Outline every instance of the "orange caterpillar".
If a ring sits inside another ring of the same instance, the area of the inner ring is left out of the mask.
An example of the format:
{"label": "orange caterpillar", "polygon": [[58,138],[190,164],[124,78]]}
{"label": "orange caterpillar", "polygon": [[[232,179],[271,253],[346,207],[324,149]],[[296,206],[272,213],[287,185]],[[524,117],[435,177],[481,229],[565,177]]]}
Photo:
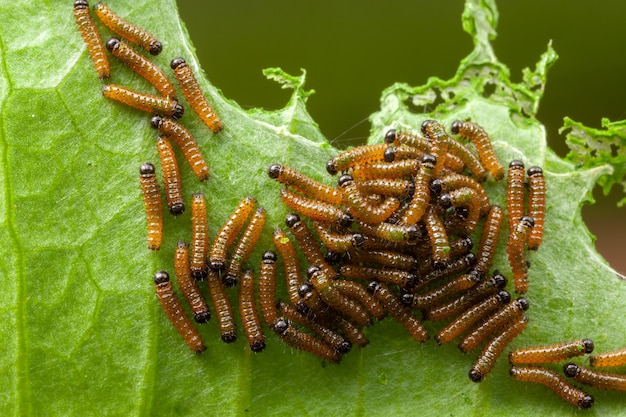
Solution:
{"label": "orange caterpillar", "polygon": [[313,221],[314,226],[320,239],[326,248],[335,252],[340,253],[346,252],[352,249],[358,248],[363,245],[364,239],[360,233],[352,233],[342,234],[330,232],[327,225],[318,221]]}
{"label": "orange caterpillar", "polygon": [[358,303],[344,295],[335,288],[332,280],[327,277],[317,266],[311,266],[307,272],[308,277],[313,285],[314,289],[325,303],[352,320],[362,326],[370,324],[371,320],[370,314]]}
{"label": "orange caterpillar", "polygon": [[368,180],[385,178],[386,179],[400,179],[414,175],[418,172],[420,164],[418,159],[408,159],[392,162],[376,161],[357,164],[352,170],[352,177],[356,180]]}
{"label": "orange caterpillar", "polygon": [[303,314],[299,312],[297,308],[290,304],[285,303],[281,300],[278,304],[278,307],[282,315],[287,319],[307,327],[323,340],[327,344],[333,348],[337,353],[344,354],[351,350],[352,344],[349,340],[332,330],[319,323],[316,319],[318,319],[315,313]]}
{"label": "orange caterpillar", "polygon": [[411,305],[415,309],[423,309],[430,308],[440,303],[451,296],[464,290],[466,290],[476,285],[478,281],[477,275],[470,273],[459,276],[434,289],[427,292],[418,294],[408,293],[404,294],[403,300],[407,305]]}
{"label": "orange caterpillar", "polygon": [[524,185],[525,175],[523,162],[519,160],[514,160],[510,162],[507,180],[506,196],[508,221],[509,225],[509,234],[512,234],[519,220],[524,214]]}
{"label": "orange caterpillar", "polygon": [[139,92],[117,85],[110,84],[102,86],[102,94],[106,97],[120,102],[148,113],[159,114],[177,119],[181,118],[184,113],[184,108],[177,102],[171,99]]}
{"label": "orange caterpillar", "polygon": [[353,264],[345,264],[340,267],[339,272],[343,277],[362,280],[374,280],[386,283],[400,286],[404,288],[410,288],[414,286],[417,280],[417,276],[413,273],[405,270],[379,268],[364,266]]}
{"label": "orange caterpillar", "polygon": [[460,296],[448,302],[424,311],[424,317],[429,320],[436,321],[456,316],[476,303],[504,288],[508,280],[502,275],[496,272],[489,280],[482,281]]}
{"label": "orange caterpillar", "polygon": [[251,196],[246,196],[239,204],[231,215],[223,225],[218,233],[212,246],[209,261],[209,266],[216,271],[224,269],[228,249],[232,244],[249,216],[256,203],[256,199]]}
{"label": "orange caterpillar", "polygon": [[287,166],[276,164],[269,166],[268,176],[282,184],[292,187],[307,196],[331,204],[341,204],[343,200],[341,190],[321,183],[314,180],[294,169]]}
{"label": "orange caterpillar", "polygon": [[376,224],[384,221],[391,216],[392,213],[397,210],[400,204],[399,200],[393,197],[389,197],[378,205],[371,204],[359,190],[356,185],[351,175],[345,174],[339,178],[338,184],[343,193],[343,199],[346,206],[348,206],[354,216],[363,222],[370,224]]}
{"label": "orange caterpillar", "polygon": [[192,276],[197,280],[204,280],[207,275],[207,267],[206,263],[209,246],[208,225],[206,203],[203,193],[197,193],[192,195],[191,226],[192,231],[191,252],[191,258],[190,267]]}
{"label": "orange caterpillar", "polygon": [[242,236],[233,251],[230,262],[226,270],[226,274],[223,278],[223,282],[226,287],[232,287],[237,284],[242,266],[246,262],[259,239],[266,219],[266,210],[262,207],[258,207],[252,217]]}
{"label": "orange caterpillar", "polygon": [[182,183],[178,166],[173,149],[166,137],[159,135],[157,137],[157,148],[159,153],[163,175],[163,182],[169,211],[172,215],[177,216],[183,213],[185,209],[182,193]]}
{"label": "orange caterpillar", "polygon": [[429,205],[424,215],[424,221],[432,246],[433,252],[432,254],[435,265],[443,265],[449,261],[450,257],[450,246],[445,228],[433,205]]}
{"label": "orange caterpillar", "polygon": [[486,275],[492,266],[495,255],[503,217],[502,209],[496,205],[492,205],[483,228],[476,264],[473,269],[481,277]]}
{"label": "orange caterpillar", "polygon": [[532,382],[541,384],[547,387],[569,404],[585,409],[591,408],[594,402],[593,397],[570,384],[558,374],[550,369],[538,367],[519,367],[513,366],[510,371],[510,375],[518,381],[525,382]]}
{"label": "orange caterpillar", "polygon": [[209,178],[209,169],[205,161],[195,140],[189,131],[182,125],[171,119],[159,116],[155,116],[150,119],[151,126],[175,142],[182,151],[185,158],[189,164],[193,171],[201,182]]}
{"label": "orange caterpillar", "polygon": [[501,180],[504,176],[504,169],[494,152],[491,140],[483,128],[476,124],[468,121],[461,121],[459,120],[454,122],[451,127],[451,132],[471,140],[476,147],[483,165],[489,170],[496,181]]}
{"label": "orange caterpillar", "polygon": [[510,295],[507,291],[502,290],[470,308],[457,317],[438,333],[435,338],[438,344],[445,344],[450,342],[454,339],[459,336],[473,325],[488,315],[494,312],[502,306],[510,301]]}
{"label": "orange caterpillar", "polygon": [[236,328],[232,307],[227,294],[217,273],[212,270],[208,271],[207,281],[209,292],[213,305],[216,311],[217,318],[222,340],[226,343],[232,343],[237,339]]}
{"label": "orange caterpillar", "polygon": [[407,226],[405,225],[400,225],[383,222],[376,225],[370,225],[360,221],[358,223],[360,231],[365,235],[391,242],[399,242],[412,241],[416,240],[419,236],[418,228],[414,225]]}
{"label": "orange caterpillar", "polygon": [[433,176],[438,177],[441,173],[445,164],[448,151],[449,143],[452,142],[442,125],[436,121],[432,120],[427,120],[422,123],[421,127],[422,133],[430,139],[431,148],[431,152],[437,160],[434,169]]}
{"label": "orange caterpillar", "polygon": [[109,8],[101,2],[97,2],[93,7],[94,10],[99,19],[111,30],[129,41],[139,45],[153,55],[158,55],[162,50],[162,44],[150,33],[141,28],[126,21],[117,15]]}
{"label": "orange caterpillar", "polygon": [[459,345],[459,349],[465,354],[475,348],[491,334],[523,316],[523,312],[528,309],[529,303],[524,297],[521,297],[510,303],[505,305],[489,317],[468,334]]}
{"label": "orange caterpillar", "polygon": [[301,332],[294,327],[287,319],[281,317],[273,327],[274,332],[280,337],[282,341],[292,347],[309,352],[323,359],[333,363],[338,363],[342,356],[329,345],[321,341],[306,333]]}
{"label": "orange caterpillar", "polygon": [[415,187],[412,181],[401,179],[393,179],[379,178],[377,179],[361,180],[355,181],[358,189],[365,195],[374,194],[397,197],[406,197],[413,193]]}
{"label": "orange caterpillar", "polygon": [[273,233],[273,241],[283,260],[284,272],[289,298],[292,303],[296,304],[300,301],[300,297],[298,293],[298,287],[302,284],[300,264],[296,250],[292,242],[287,236],[285,232],[280,228],[276,228]]}
{"label": "orange caterpillar", "polygon": [[266,345],[259,316],[257,310],[254,295],[254,277],[252,269],[245,269],[242,274],[240,282],[239,301],[239,307],[243,325],[249,343],[250,349],[254,352],[260,352],[264,350]]}
{"label": "orange caterpillar", "polygon": [[190,348],[197,354],[201,353],[206,349],[200,335],[186,315],[178,299],[173,290],[170,280],[169,274],[165,271],[159,271],[154,276],[154,281],[156,288],[156,293],[161,305],[171,322]]}
{"label": "orange caterpillar", "polygon": [[110,67],[103,43],[101,38],[89,11],[89,5],[87,0],[74,0],[74,14],[76,22],[95,66],[97,72],[100,79],[108,79],[110,76]]}
{"label": "orange caterpillar", "polygon": [[262,256],[262,260],[260,269],[259,286],[259,301],[264,320],[268,326],[272,327],[278,322],[278,316],[276,306],[275,292],[276,288],[276,266],[277,256],[275,252],[271,251],[265,251]]}
{"label": "orange caterpillar", "polygon": [[426,154],[421,160],[420,168],[417,174],[414,178],[414,193],[410,204],[402,216],[401,223],[409,225],[415,225],[423,216],[430,201],[430,181],[434,174],[436,163],[436,158],[430,154]]}
{"label": "orange caterpillar", "polygon": [[594,348],[594,342],[588,339],[570,341],[544,346],[537,346],[524,348],[515,350],[509,353],[509,362],[516,365],[525,364],[532,364],[549,363],[562,361],[573,357],[591,353]]}
{"label": "orange caterpillar", "polygon": [[481,162],[469,149],[459,142],[455,140],[449,140],[448,145],[450,154],[455,155],[459,158],[470,171],[477,181],[480,183],[486,180],[489,173],[485,167],[483,166]]}
{"label": "orange caterpillar", "polygon": [[296,239],[300,248],[304,254],[309,264],[320,267],[330,279],[335,279],[337,275],[336,271],[328,264],[321,252],[318,242],[304,222],[300,220],[300,217],[296,214],[288,214],[286,217],[285,222]]}
{"label": "orange caterpillar", "polygon": [[136,51],[129,45],[116,38],[111,38],[106,42],[106,47],[111,53],[115,57],[136,73],[152,84],[162,96],[169,98],[170,100],[177,101],[176,94],[174,87],[167,77],[159,67],[151,61]]}
{"label": "orange caterpillar", "polygon": [[386,311],[406,329],[407,329],[414,339],[420,343],[425,342],[429,337],[427,331],[422,324],[412,313],[409,309],[405,307],[394,293],[383,283],[373,280],[368,285],[367,290],[375,296],[383,305]]}
{"label": "orange caterpillar", "polygon": [[430,184],[431,192],[438,195],[452,191],[452,190],[466,187],[474,190],[479,201],[479,205],[481,208],[481,215],[486,214],[489,210],[490,204],[489,197],[480,183],[471,177],[465,175],[453,173],[445,175],[445,176],[433,179]]}
{"label": "orange caterpillar", "polygon": [[209,310],[202,294],[195,280],[191,278],[189,262],[189,256],[188,243],[179,240],[174,256],[174,265],[177,281],[181,290],[192,310],[196,322],[202,324],[207,323],[211,316]]}
{"label": "orange caterpillar", "polygon": [[[449,262],[442,268],[432,270],[426,274],[422,273],[415,288],[416,291],[424,289],[446,278],[448,278],[461,273],[465,273],[473,267],[476,262],[476,255],[470,252],[455,259]],[[478,281],[480,277],[474,271],[470,271],[471,276],[472,274],[471,280]]]}
{"label": "orange caterpillar", "polygon": [[591,367],[616,367],[621,366],[626,364],[626,348],[608,352],[606,352],[590,356],[589,360]]}
{"label": "orange caterpillar", "polygon": [[156,178],[154,164],[147,162],[140,165],[140,178],[148,225],[148,247],[152,250],[159,250],[162,241],[163,229],[162,207],[161,198]]}
{"label": "orange caterpillar", "polygon": [[376,250],[356,250],[350,253],[350,261],[355,264],[364,263],[375,263],[379,265],[401,270],[410,270],[416,268],[418,264],[418,262],[416,258],[410,255],[403,254],[392,251]]}
{"label": "orange caterpillar", "polygon": [[356,282],[345,280],[335,280],[330,284],[342,294],[347,297],[357,301],[367,309],[373,317],[379,320],[382,320],[386,314],[381,305],[376,298],[366,291],[366,289]]}
{"label": "orange caterpillar", "polygon": [[497,334],[486,344],[481,353],[469,372],[468,375],[471,381],[476,382],[480,382],[491,370],[499,357],[508,344],[526,328],[528,320],[525,316],[511,323]]}
{"label": "orange caterpillar", "polygon": [[573,378],[576,381],[599,389],[623,391],[626,391],[626,375],[622,374],[611,373],[592,370],[575,364],[570,362],[565,365],[563,369],[566,376]]}
{"label": "orange caterpillar", "polygon": [[322,221],[328,223],[336,223],[343,227],[350,227],[355,219],[348,213],[331,204],[303,197],[295,193],[289,191],[284,188],[280,190],[280,197],[284,204],[293,210],[303,215],[312,219]]}
{"label": "orange caterpillar", "polygon": [[528,277],[528,267],[524,250],[529,232],[534,227],[534,222],[532,218],[528,216],[522,216],[516,226],[509,238],[507,245],[507,252],[510,265],[514,275],[515,287],[516,292],[520,294],[527,293],[529,284]]}
{"label": "orange caterpillar", "polygon": [[334,175],[340,172],[345,171],[349,168],[357,164],[361,164],[374,161],[380,161],[385,160],[385,152],[389,145],[385,144],[379,144],[377,145],[365,145],[356,147],[342,152],[327,162],[326,167],[329,174]]}
{"label": "orange caterpillar", "polygon": [[207,127],[214,133],[219,133],[223,128],[221,121],[209,103],[199,86],[191,69],[183,58],[179,57],[173,59],[170,64],[174,72],[180,86],[187,100],[193,109]]}
{"label": "orange caterpillar", "polygon": [[546,188],[545,179],[543,175],[543,170],[539,167],[535,166],[529,168],[527,172],[528,176],[529,192],[529,215],[534,219],[534,226],[528,237],[528,250],[537,250],[542,242],[543,238],[544,223],[546,203]]}

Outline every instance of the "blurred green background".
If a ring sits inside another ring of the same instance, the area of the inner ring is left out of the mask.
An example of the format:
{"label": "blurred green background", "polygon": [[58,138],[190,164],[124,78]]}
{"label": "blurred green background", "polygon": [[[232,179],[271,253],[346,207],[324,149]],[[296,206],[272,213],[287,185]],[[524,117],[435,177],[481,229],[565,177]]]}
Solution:
{"label": "blurred green background", "polygon": [[[279,67],[296,76],[303,67],[307,72],[307,87],[317,90],[308,103],[310,112],[328,139],[339,148],[364,142],[369,132],[368,116],[379,108],[379,97],[383,89],[398,81],[421,86],[430,75],[446,79],[453,76],[460,60],[472,50],[471,38],[462,30],[461,19],[464,1],[393,0],[295,1],[284,0],[227,2],[179,0],[180,14],[190,33],[203,68],[210,80],[228,97],[244,107],[282,108],[291,92],[281,89],[275,82],[266,80],[261,71],[268,67]],[[546,127],[550,146],[562,157],[568,152],[563,137],[558,134],[564,115],[598,128],[602,117],[617,120],[626,119],[626,0],[599,0],[592,3],[581,0],[559,0],[498,1],[499,14],[498,38],[493,42],[497,57],[511,69],[513,81],[520,82],[523,67],[533,67],[551,39],[559,59],[549,73],[548,82],[538,118]],[[598,188],[594,193],[597,203],[582,210],[589,229],[598,237],[597,247],[615,269],[626,274],[623,238],[626,234],[626,208],[618,209],[615,204],[624,196],[621,187],[615,187],[606,198]]]}

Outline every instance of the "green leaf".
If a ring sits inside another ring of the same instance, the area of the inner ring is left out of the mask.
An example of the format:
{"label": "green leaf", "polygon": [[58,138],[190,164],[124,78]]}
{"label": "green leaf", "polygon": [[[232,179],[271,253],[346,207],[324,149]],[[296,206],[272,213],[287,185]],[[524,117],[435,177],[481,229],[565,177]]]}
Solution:
{"label": "green leaf", "polygon": [[[518,384],[509,377],[506,358],[501,359],[490,376],[481,384],[470,383],[466,374],[476,355],[461,355],[454,346],[437,347],[433,340],[418,346],[399,325],[388,319],[366,329],[371,345],[351,351],[339,366],[320,363],[316,357],[287,348],[268,330],[268,349],[253,355],[242,340],[229,345],[220,342],[215,320],[200,329],[209,349],[199,357],[191,354],[156,303],[151,276],[160,268],[172,270],[172,255],[178,238],[190,240],[190,213],[174,218],[166,215],[164,247],[156,254],[146,250],[144,210],[138,182],[138,164],[158,158],[148,116],[103,98],[94,68],[73,20],[71,2],[5,2],[0,27],[0,179],[2,194],[0,201],[0,383],[0,415],[234,415],[238,414],[377,415],[420,413],[424,415],[577,415],[577,411],[540,386]],[[513,344],[517,347],[584,337],[593,338],[599,351],[623,346],[625,301],[621,294],[626,285],[596,252],[579,211],[597,180],[618,170],[605,159],[587,166],[558,158],[546,145],[544,128],[535,118],[548,69],[556,57],[550,46],[533,71],[525,70],[521,84],[511,83],[508,68],[497,60],[489,42],[495,35],[497,12],[493,1],[468,0],[462,22],[476,45],[450,81],[432,78],[421,88],[397,83],[383,92],[380,111],[373,115],[370,143],[378,142],[389,125],[415,129],[427,117],[445,122],[468,117],[487,128],[502,162],[515,158],[544,167],[549,189],[545,241],[539,252],[530,254],[529,327]],[[115,2],[110,6],[123,17],[155,32],[164,44],[164,53],[153,60],[167,70],[171,57],[185,56],[227,127],[218,136],[212,135],[190,110],[181,120],[198,139],[212,172],[210,180],[201,184],[182,163],[184,194],[206,193],[213,236],[240,199],[252,193],[268,211],[267,229],[250,264],[258,265],[260,252],[272,247],[270,231],[281,223],[286,212],[277,199],[279,185],[267,178],[266,169],[273,162],[285,163],[328,183],[335,181],[324,174],[324,162],[335,153],[306,110],[305,78],[267,69],[266,76],[295,91],[285,108],[278,111],[245,110],[226,98],[203,76],[173,0],[157,1]],[[152,88],[114,60],[111,82],[146,91]],[[597,393],[597,415],[615,415],[624,405],[614,393]],[[503,184],[487,183],[493,201],[503,204]],[[496,267],[510,276],[502,240]],[[106,40],[111,33],[100,26]],[[439,327],[428,323],[431,333]]]}
{"label": "green leaf", "polygon": [[[571,150],[566,158],[579,166],[585,168],[590,168],[609,164],[612,168],[611,171],[598,179],[598,184],[602,186],[604,194],[608,195],[613,184],[621,182],[623,188],[626,193],[626,121],[612,122],[606,118],[602,119],[602,129],[591,128],[566,117],[561,132],[567,131],[566,141]],[[626,196],[617,204],[621,207],[626,203]]]}

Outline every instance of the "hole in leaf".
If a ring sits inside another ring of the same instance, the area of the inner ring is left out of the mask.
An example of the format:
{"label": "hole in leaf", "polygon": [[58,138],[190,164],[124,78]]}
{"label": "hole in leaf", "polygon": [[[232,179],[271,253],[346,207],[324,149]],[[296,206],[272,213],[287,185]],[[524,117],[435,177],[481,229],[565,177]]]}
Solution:
{"label": "hole in leaf", "polygon": [[496,92],[496,87],[495,83],[489,82],[488,82],[483,85],[483,97],[488,98]]}

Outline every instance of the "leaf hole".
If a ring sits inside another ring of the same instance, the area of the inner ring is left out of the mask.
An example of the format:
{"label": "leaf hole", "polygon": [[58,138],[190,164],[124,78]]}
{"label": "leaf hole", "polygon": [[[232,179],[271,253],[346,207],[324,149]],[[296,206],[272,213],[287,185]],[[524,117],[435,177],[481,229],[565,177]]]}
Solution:
{"label": "leaf hole", "polygon": [[423,103],[416,104],[412,97],[410,97],[404,101],[404,105],[405,104],[408,111],[415,114],[420,114],[424,112],[427,112],[428,105]]}
{"label": "leaf hole", "polygon": [[487,81],[483,86],[483,97],[488,98],[492,96],[496,91],[497,87],[495,83]]}
{"label": "leaf hole", "polygon": [[451,92],[447,91],[443,91],[438,88],[431,88],[423,93],[414,95],[405,100],[404,104],[407,106],[408,111],[417,114],[432,112],[439,106],[446,103],[448,101]]}

